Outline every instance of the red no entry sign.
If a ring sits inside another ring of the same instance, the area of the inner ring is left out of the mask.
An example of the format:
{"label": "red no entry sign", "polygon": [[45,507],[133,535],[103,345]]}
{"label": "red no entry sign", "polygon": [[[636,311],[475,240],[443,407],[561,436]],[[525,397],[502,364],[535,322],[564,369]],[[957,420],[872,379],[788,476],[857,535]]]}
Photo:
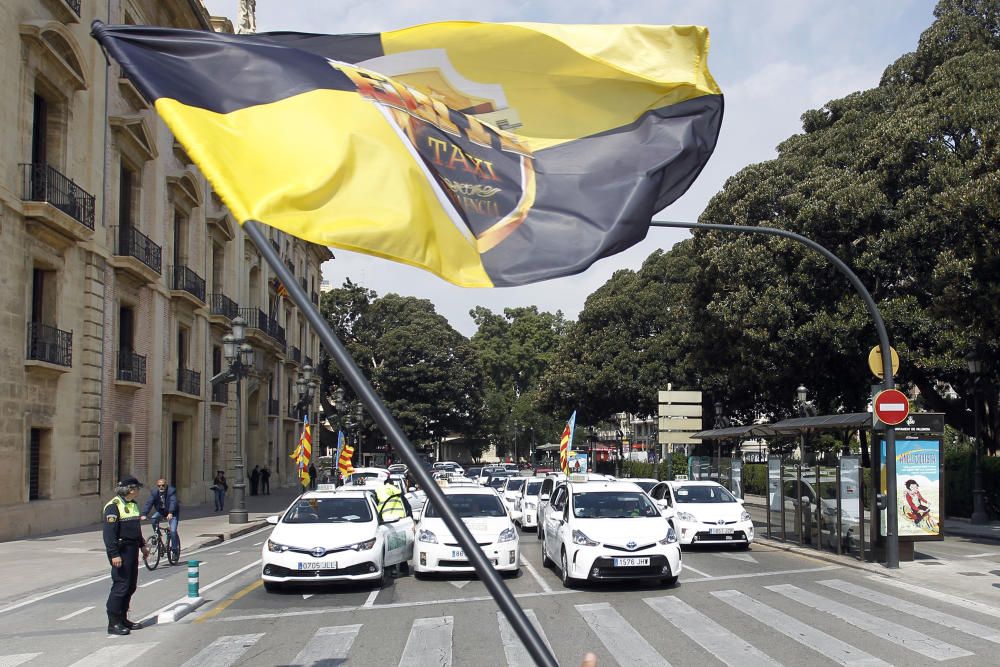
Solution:
{"label": "red no entry sign", "polygon": [[909,405],[907,397],[901,391],[894,389],[889,389],[881,392],[876,395],[874,403],[874,412],[876,417],[886,425],[893,426],[898,424],[905,420],[909,412]]}

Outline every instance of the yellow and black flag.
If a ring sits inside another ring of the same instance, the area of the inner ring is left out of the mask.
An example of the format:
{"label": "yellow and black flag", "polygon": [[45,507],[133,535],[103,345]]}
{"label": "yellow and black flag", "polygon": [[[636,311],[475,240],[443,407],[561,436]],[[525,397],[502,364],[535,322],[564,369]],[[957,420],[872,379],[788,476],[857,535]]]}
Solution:
{"label": "yellow and black flag", "polygon": [[695,26],[434,23],[380,34],[318,35],[295,33],[229,34],[136,26],[107,26],[95,21],[93,34],[146,96],[240,222],[254,219],[314,243],[371,254],[423,268],[455,284],[473,287],[514,286],[581,272],[597,260],[624,250],[645,237],[651,217],[685,192],[715,149],[724,100],[707,67],[708,31]]}

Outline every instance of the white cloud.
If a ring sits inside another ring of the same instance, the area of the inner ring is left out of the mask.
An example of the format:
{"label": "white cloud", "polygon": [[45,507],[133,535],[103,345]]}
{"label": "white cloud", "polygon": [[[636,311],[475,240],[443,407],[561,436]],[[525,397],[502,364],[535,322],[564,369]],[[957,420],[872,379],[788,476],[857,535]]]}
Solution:
{"label": "white cloud", "polygon": [[[675,2],[660,0],[478,0],[436,0],[432,3],[409,0],[257,0],[257,24],[259,31],[280,30],[333,33],[376,32],[437,20],[538,21],[585,23],[664,23],[708,25],[713,36],[709,64],[726,97],[726,116],[716,153],[690,191],[660,215],[659,219],[694,221],[727,178],[749,164],[774,158],[776,143],[801,130],[800,114],[858,90],[876,86],[885,67],[905,52],[914,50],[920,33],[932,23],[933,0],[902,0],[878,4],[865,0],[773,0],[753,2],[722,0]],[[574,320],[588,295],[621,268],[637,269],[656,248],[667,248],[686,235],[680,230],[651,229],[647,239],[629,250],[599,262],[584,274],[525,287],[488,290],[458,289],[423,271],[362,255],[339,251],[323,273],[336,286],[347,277],[382,294],[393,292],[430,299],[457,329],[468,335],[475,331],[467,312],[477,304],[499,313],[504,307],[534,305],[549,311],[561,310]],[[238,0],[205,0],[211,12],[235,19]]]}

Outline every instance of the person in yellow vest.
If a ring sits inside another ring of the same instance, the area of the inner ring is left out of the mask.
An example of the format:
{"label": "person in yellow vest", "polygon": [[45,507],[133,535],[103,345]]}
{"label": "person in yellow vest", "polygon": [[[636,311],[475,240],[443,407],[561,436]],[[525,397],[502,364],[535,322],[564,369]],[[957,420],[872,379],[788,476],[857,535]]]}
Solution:
{"label": "person in yellow vest", "polygon": [[402,495],[400,488],[394,484],[386,482],[376,489],[377,502],[380,515],[383,521],[393,521],[403,518],[406,514],[405,501]]}
{"label": "person in yellow vest", "polygon": [[106,605],[109,635],[129,635],[131,630],[141,628],[141,624],[130,621],[127,617],[131,598],[137,588],[139,556],[140,549],[145,557],[149,552],[141,535],[140,509],[135,500],[143,486],[134,476],[126,476],[118,483],[115,496],[105,504],[103,511],[103,538],[108,558],[112,568],[111,572],[112,586]]}

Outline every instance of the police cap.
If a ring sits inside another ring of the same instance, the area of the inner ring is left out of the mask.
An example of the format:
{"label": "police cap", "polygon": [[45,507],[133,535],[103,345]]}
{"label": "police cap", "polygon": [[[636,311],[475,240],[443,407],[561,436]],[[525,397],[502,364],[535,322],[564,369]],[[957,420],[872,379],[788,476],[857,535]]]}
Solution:
{"label": "police cap", "polygon": [[133,476],[129,475],[124,477],[119,481],[118,486],[123,487],[142,487],[143,485],[138,479]]}

